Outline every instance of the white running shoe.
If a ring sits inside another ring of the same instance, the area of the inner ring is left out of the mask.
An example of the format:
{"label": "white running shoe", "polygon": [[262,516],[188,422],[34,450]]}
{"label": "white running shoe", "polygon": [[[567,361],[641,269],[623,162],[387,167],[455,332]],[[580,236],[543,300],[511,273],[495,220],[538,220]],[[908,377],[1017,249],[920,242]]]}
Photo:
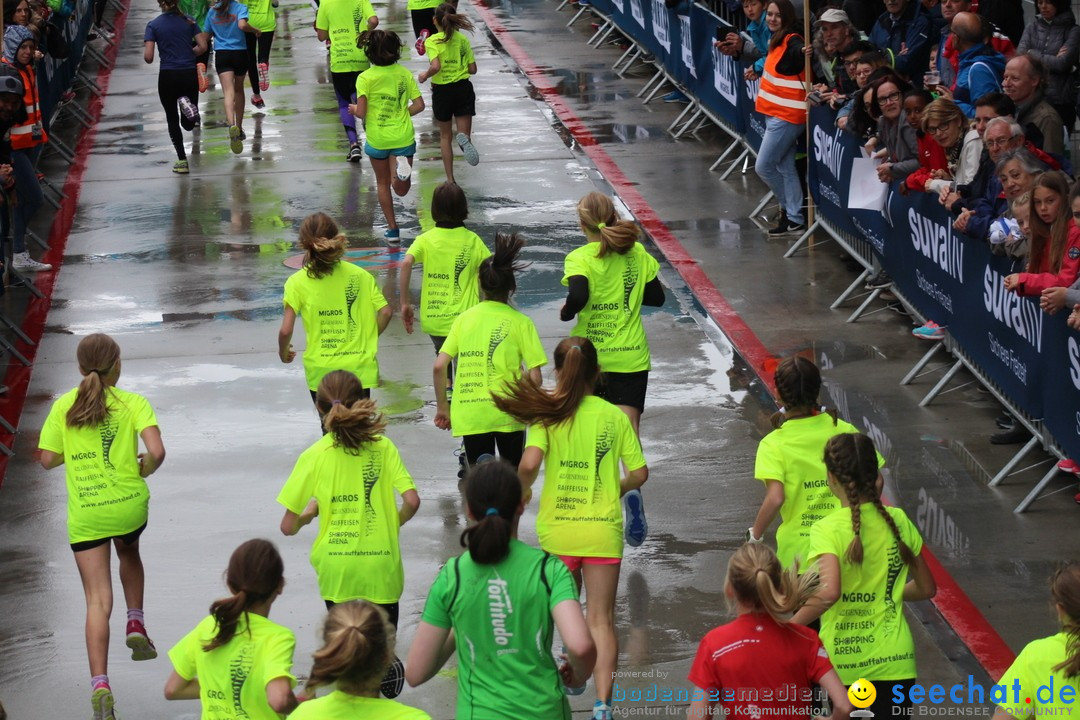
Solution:
{"label": "white running shoe", "polygon": [[411,176],[412,172],[412,166],[405,156],[397,156],[397,168],[396,172],[399,180],[404,181],[408,180]]}
{"label": "white running shoe", "polygon": [[39,262],[31,258],[28,252],[26,251],[19,253],[14,253],[13,258],[13,265],[16,270],[31,272],[47,271],[52,269],[52,265]]}

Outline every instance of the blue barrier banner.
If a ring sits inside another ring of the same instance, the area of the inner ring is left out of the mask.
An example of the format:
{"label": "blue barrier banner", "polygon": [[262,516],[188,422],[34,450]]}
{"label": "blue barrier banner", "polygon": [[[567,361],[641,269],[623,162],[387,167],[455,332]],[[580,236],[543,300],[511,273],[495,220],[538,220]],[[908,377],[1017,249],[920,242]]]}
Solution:
{"label": "blue barrier banner", "polygon": [[741,63],[736,59],[722,53],[713,45],[717,30],[721,25],[720,18],[696,3],[691,8],[690,20],[691,40],[695,55],[695,64],[698,69],[694,86],[696,97],[713,115],[728,124],[730,129],[737,133],[745,133],[745,115],[739,108],[739,98],[744,80],[742,76],[743,71]]}
{"label": "blue barrier banner", "polygon": [[[755,102],[760,84],[760,80],[749,81],[744,78],[740,78],[743,93],[740,97],[740,106],[747,119],[745,126],[745,140],[749,146],[756,154],[760,148],[765,132],[765,116],[755,110]],[[741,64],[741,71],[745,71],[749,64]]]}
{"label": "blue barrier banner", "polygon": [[1047,329],[1044,342],[1045,374],[1043,385],[1044,407],[1044,423],[1052,436],[1071,459],[1080,458],[1080,332],[1070,330],[1064,320],[1071,308],[1066,309],[1046,319]]}

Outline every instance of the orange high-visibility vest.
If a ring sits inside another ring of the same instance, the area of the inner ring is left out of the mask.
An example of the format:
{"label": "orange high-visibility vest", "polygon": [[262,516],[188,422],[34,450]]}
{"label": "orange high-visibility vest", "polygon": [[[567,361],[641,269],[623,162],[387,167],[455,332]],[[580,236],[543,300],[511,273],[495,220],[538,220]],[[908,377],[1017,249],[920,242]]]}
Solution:
{"label": "orange high-visibility vest", "polygon": [[793,124],[804,124],[807,120],[806,90],[804,81],[805,73],[801,72],[797,75],[783,75],[777,72],[776,67],[786,51],[790,41],[796,34],[792,33],[786,36],[779,46],[768,52],[760,82],[759,93],[755,102],[755,108],[759,113],[786,121]]}
{"label": "orange high-visibility vest", "polygon": [[[23,150],[32,148],[47,141],[47,137],[42,120],[36,73],[35,68],[30,66],[23,68],[18,68],[24,87],[24,104],[27,116],[27,122],[11,127],[10,132],[10,140],[13,150]],[[39,126],[41,135],[38,141],[33,138],[33,129],[35,125]],[[16,67],[4,58],[3,63]]]}

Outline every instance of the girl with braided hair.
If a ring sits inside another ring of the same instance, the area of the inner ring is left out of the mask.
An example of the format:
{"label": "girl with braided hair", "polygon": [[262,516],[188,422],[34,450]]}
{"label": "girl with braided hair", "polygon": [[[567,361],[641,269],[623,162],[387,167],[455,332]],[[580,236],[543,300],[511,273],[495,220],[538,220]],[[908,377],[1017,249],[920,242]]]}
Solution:
{"label": "girl with braided hair", "polygon": [[[463,312],[455,319],[435,362],[433,371],[437,410],[434,422],[439,429],[452,430],[455,437],[462,437],[468,466],[473,466],[483,454],[494,455],[497,447],[499,456],[515,468],[520,464],[525,444],[525,424],[498,409],[493,399],[526,373],[537,387],[542,383],[541,368],[548,361],[532,319],[509,305],[516,290],[516,273],[525,267],[517,260],[525,240],[518,235],[498,233],[496,237],[494,254],[479,262],[479,282],[484,301]],[[451,403],[447,396],[447,369],[457,357],[457,382]]]}
{"label": "girl with braided hair", "polygon": [[348,241],[330,217],[320,212],[304,218],[299,231],[299,243],[306,253],[303,268],[288,278],[284,287],[284,314],[278,338],[279,359],[284,363],[291,363],[295,357],[291,342],[297,316],[302,317],[307,338],[303,359],[304,370],[312,400],[316,402],[318,385],[325,375],[335,370],[347,370],[354,373],[362,384],[364,397],[370,397],[370,389],[378,385],[379,373],[377,360],[378,338],[391,320],[392,310],[370,273],[344,259]]}
{"label": "girl with braided hair", "polygon": [[253,539],[242,543],[231,555],[226,574],[226,584],[231,595],[211,604],[209,614],[168,652],[174,668],[165,686],[165,698],[171,700],[197,699],[202,702],[202,719],[233,717],[255,720],[275,720],[295,709],[297,702],[292,690],[296,681],[291,671],[296,638],[290,629],[268,619],[270,609],[285,587],[283,561],[275,546],[267,540]]}
{"label": "girl with braided hair", "polygon": [[[404,579],[399,539],[399,528],[414,516],[420,505],[419,495],[394,443],[383,435],[386,423],[373,401],[363,395],[363,387],[354,374],[341,370],[328,373],[319,384],[316,401],[327,434],[300,455],[277,500],[285,509],[280,528],[284,535],[292,536],[318,516],[321,522],[309,557],[317,575],[320,593],[327,607],[359,598],[379,605],[387,612],[391,623],[396,628]],[[383,695],[395,698],[400,692],[404,673],[400,661],[394,660],[383,683]],[[398,507],[395,493],[402,497],[402,505]]]}
{"label": "girl with braided hair", "polygon": [[[1052,688],[1073,688],[1074,694],[1080,690],[1080,619],[1080,567],[1080,563],[1073,562],[1059,568],[1049,580],[1054,609],[1062,629],[1055,635],[1035,640],[1027,644],[998,683],[1008,688],[1019,686],[1019,694],[1010,693],[999,702],[993,720],[1021,720],[1041,716],[1068,716],[1076,705],[1073,700],[1066,701],[1062,691],[1051,691],[1049,699],[1036,691],[1051,678]],[[1021,698],[1030,699],[1026,704]]]}
{"label": "girl with braided hair", "polygon": [[792,622],[806,624],[820,618],[821,638],[834,661],[842,682],[850,686],[862,677],[882,687],[904,686],[903,702],[894,704],[895,694],[887,690],[880,691],[871,709],[877,717],[910,716],[911,704],[909,689],[917,677],[913,637],[903,612],[903,602],[933,598],[937,586],[921,553],[923,542],[917,529],[900,507],[885,507],[880,496],[877,455],[871,438],[860,433],[842,433],[831,438],[825,446],[824,457],[830,490],[839,498],[842,507],[816,522],[810,531],[809,562],[816,563],[821,583],[819,590],[792,618]]}
{"label": "girl with braided hair", "polygon": [[[785,569],[805,565],[811,526],[841,505],[827,487],[822,451],[828,439],[837,434],[859,432],[854,426],[837,418],[835,412],[823,412],[818,400],[822,382],[820,371],[812,361],[802,356],[792,356],[779,363],[774,374],[774,382],[783,408],[772,418],[775,429],[763,438],[758,447],[755,464],[755,477],[765,485],[765,497],[746,538],[750,542],[760,542],[779,513],[781,520],[776,532],[777,554]],[[879,465],[885,462],[878,456]]]}

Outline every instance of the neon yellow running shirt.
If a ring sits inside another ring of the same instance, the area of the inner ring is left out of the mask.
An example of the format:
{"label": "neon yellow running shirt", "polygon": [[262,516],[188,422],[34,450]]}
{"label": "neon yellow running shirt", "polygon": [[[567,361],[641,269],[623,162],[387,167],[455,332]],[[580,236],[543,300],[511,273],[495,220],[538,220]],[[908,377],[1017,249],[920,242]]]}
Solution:
{"label": "neon yellow running shirt", "polygon": [[368,29],[368,20],[376,14],[369,0],[323,0],[319,5],[316,18],[315,27],[328,33],[330,41],[330,71],[336,73],[359,72],[368,68],[369,64],[365,52],[356,46],[360,33]]}
{"label": "neon yellow running shirt", "polygon": [[[998,683],[1007,689],[1006,697],[987,698],[1019,720],[1027,720],[1045,716],[1069,717],[1077,702],[1062,702],[1062,689],[1071,688],[1073,698],[1080,697],[1080,677],[1066,678],[1063,670],[1053,670],[1055,666],[1067,660],[1069,656],[1069,635],[1063,631],[1055,635],[1035,640],[1026,645]],[[1019,683],[1019,693],[1015,694],[1014,683]],[[1024,701],[1030,697],[1030,704]]]}
{"label": "neon yellow running shirt", "polygon": [[372,66],[360,74],[356,81],[357,97],[367,97],[367,110],[365,120],[366,142],[377,150],[391,150],[409,147],[415,142],[415,131],[408,108],[412,100],[421,96],[418,84],[411,71],[403,66],[397,64],[389,66]]}
{"label": "neon yellow running shirt", "polygon": [[63,455],[68,498],[67,508],[69,544],[125,535],[147,523],[150,493],[145,480],[140,476],[138,459],[139,447],[138,437],[143,430],[157,425],[156,417],[148,401],[140,395],[110,387],[105,394],[109,415],[101,426],[73,428],[66,425],[66,416],[78,394],[77,388],[69,391],[55,401],[40,432],[39,448]]}
{"label": "neon yellow running shirt", "polygon": [[436,8],[445,0],[408,0],[407,5],[407,9],[410,11],[425,9]]}
{"label": "neon yellow running shirt", "polygon": [[590,557],[621,558],[623,553],[623,520],[620,489],[620,459],[628,471],[638,470],[646,465],[639,441],[627,416],[615,406],[599,397],[585,396],[574,416],[568,421],[546,428],[538,424],[529,427],[527,446],[539,448],[544,454],[544,479],[536,525],[540,546],[551,554]]}
{"label": "neon yellow running shirt", "polygon": [[589,300],[578,316],[578,320],[571,335],[588,338],[597,348],[601,371],[625,373],[651,369],[651,355],[641,318],[641,309],[645,285],[657,276],[660,264],[637,242],[626,254],[609,253],[602,258],[598,257],[600,242],[590,242],[569,253],[565,258],[562,285],[569,285],[569,277],[582,276],[589,281]]}
{"label": "neon yellow running shirt", "polygon": [[423,711],[389,699],[364,697],[348,694],[339,690],[335,690],[328,695],[303,702],[288,716],[289,720],[357,720],[361,718],[369,720],[431,720],[430,715]]}
{"label": "neon yellow running shirt", "polygon": [[[846,559],[847,550],[854,536],[850,508],[840,508],[818,521],[811,530],[809,556],[811,565],[824,553],[838,557],[841,574],[841,595],[837,602],[821,616],[820,637],[842,681],[849,686],[861,677],[872,681],[916,679],[916,668],[913,638],[903,612],[903,589],[908,577],[908,568],[901,559],[898,546],[889,526],[871,502],[860,505],[861,537],[864,553],[863,563],[855,566]],[[921,552],[923,541],[918,531],[900,508],[886,507],[901,536],[916,556]]]}
{"label": "neon yellow running shirt", "polygon": [[384,436],[362,446],[357,455],[335,445],[333,434],[327,434],[301,454],[276,501],[287,509],[300,515],[312,497],[317,499],[319,508],[318,533],[310,553],[310,560],[316,572],[322,599],[339,603],[361,598],[379,604],[397,603],[403,590],[404,576],[399,543],[399,516],[395,494],[416,489],[395,445]]}
{"label": "neon yellow running shirt", "polygon": [[440,351],[458,359],[451,408],[451,427],[455,437],[493,432],[511,432],[524,429],[524,425],[498,409],[492,400],[491,392],[502,393],[506,385],[520,378],[522,363],[529,369],[543,366],[547,359],[535,326],[530,318],[507,304],[494,301],[485,301],[461,314],[455,322]]}
{"label": "neon yellow running shirt", "polygon": [[280,716],[268,705],[266,685],[277,678],[287,678],[291,687],[295,687],[295,678],[291,672],[296,638],[291,630],[255,613],[243,613],[240,617],[236,632],[228,643],[209,652],[202,649],[216,635],[217,625],[214,616],[207,616],[169,651],[169,657],[177,674],[185,680],[198,679],[203,720],[280,720]]}
{"label": "neon yellow running shirt", "polygon": [[248,21],[251,26],[263,32],[273,32],[276,28],[276,14],[273,6],[271,0],[246,0],[245,4],[248,6]]}
{"label": "neon yellow running shirt", "polygon": [[419,308],[422,331],[433,336],[446,337],[454,321],[460,314],[480,301],[478,276],[480,263],[486,258],[491,256],[491,252],[477,235],[465,226],[454,228],[433,228],[417,236],[406,252],[422,265],[422,277]]}
{"label": "neon yellow running shirt", "polygon": [[[780,510],[781,522],[776,532],[777,554],[784,568],[793,568],[797,560],[805,560],[808,547],[811,527],[824,516],[841,507],[841,503],[828,487],[824,456],[825,443],[836,434],[859,432],[854,426],[842,420],[834,421],[830,414],[822,413],[814,416],[790,419],[764,437],[758,446],[754,475],[759,481],[776,480],[783,485],[785,498]],[[884,459],[879,455],[879,467],[884,466]]]}
{"label": "neon yellow running shirt", "polygon": [[440,59],[440,71],[429,78],[432,84],[440,85],[452,83],[469,78],[469,65],[476,63],[469,38],[462,31],[455,31],[447,42],[445,32],[439,32],[429,37],[424,43],[429,60]]}
{"label": "neon yellow running shirt", "polygon": [[315,391],[324,375],[335,370],[349,370],[356,374],[366,389],[378,386],[378,331],[376,315],[388,303],[369,272],[346,261],[339,261],[330,274],[318,279],[310,277],[304,268],[287,278],[284,290],[284,305],[292,308],[303,319],[307,342],[302,356],[308,388]]}

